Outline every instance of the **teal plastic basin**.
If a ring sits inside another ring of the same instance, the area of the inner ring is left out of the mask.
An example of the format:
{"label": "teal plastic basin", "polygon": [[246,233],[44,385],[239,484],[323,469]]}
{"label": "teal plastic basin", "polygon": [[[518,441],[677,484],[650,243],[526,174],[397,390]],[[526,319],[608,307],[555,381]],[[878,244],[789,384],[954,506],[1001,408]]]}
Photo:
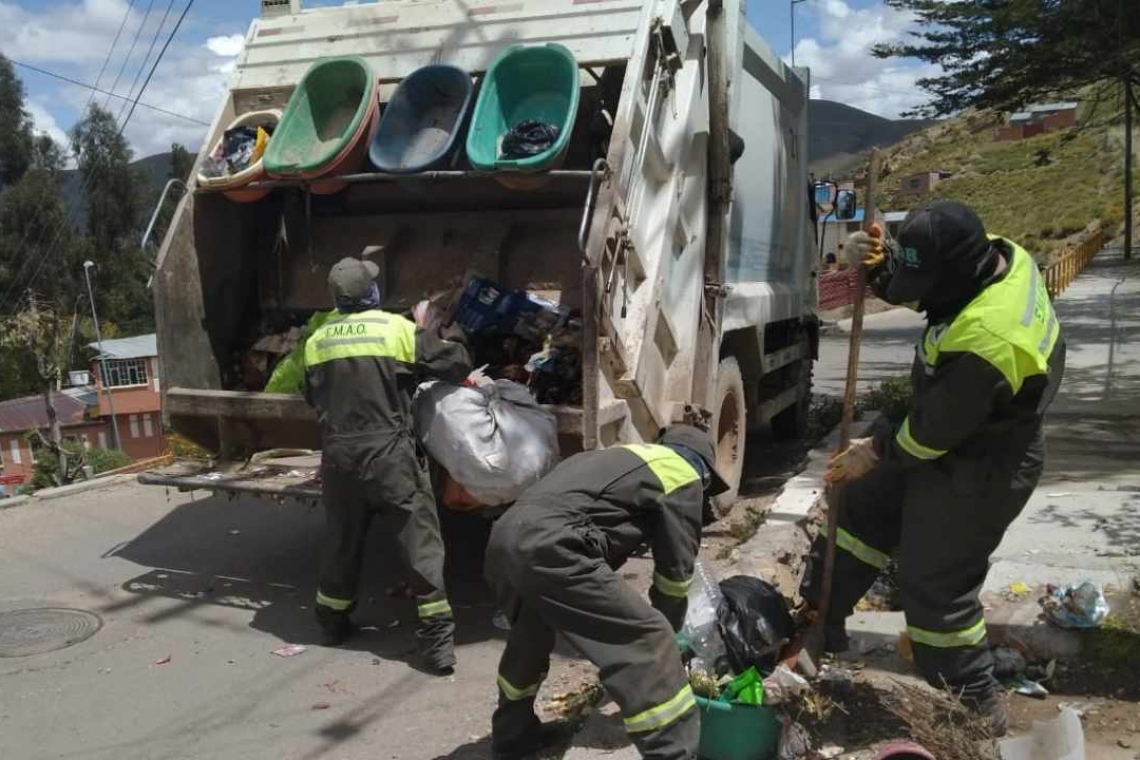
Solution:
{"label": "teal plastic basin", "polygon": [[696,700],[700,714],[700,740],[698,754],[702,760],[769,760],[776,755],[781,730],[781,726],[772,707],[763,705],[759,706],[712,701],[698,696]]}
{"label": "teal plastic basin", "polygon": [[[468,158],[473,167],[481,171],[539,172],[549,169],[561,159],[568,146],[579,104],[579,70],[573,54],[564,46],[553,43],[535,47],[513,46],[503,51],[490,66],[482,83],[474,111],[466,145]],[[551,148],[538,155],[515,159],[499,159],[498,152],[500,140],[511,128],[525,120],[536,120],[559,126],[559,136]]]}

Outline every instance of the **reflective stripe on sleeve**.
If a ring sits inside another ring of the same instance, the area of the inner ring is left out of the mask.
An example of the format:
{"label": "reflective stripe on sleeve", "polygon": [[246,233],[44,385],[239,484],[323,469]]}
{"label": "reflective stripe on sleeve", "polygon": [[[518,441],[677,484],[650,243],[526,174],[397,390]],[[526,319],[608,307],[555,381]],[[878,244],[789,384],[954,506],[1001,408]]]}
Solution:
{"label": "reflective stripe on sleeve", "polygon": [[909,417],[907,417],[900,428],[896,437],[896,441],[902,449],[915,458],[923,460],[933,460],[945,455],[948,451],[934,449],[923,445],[917,442],[913,437],[910,428]]}
{"label": "reflective stripe on sleeve", "polygon": [[318,589],[316,597],[316,604],[338,611],[343,611],[352,606],[355,600],[351,599],[342,599],[326,595]]}
{"label": "reflective stripe on sleeve", "polygon": [[975,646],[986,637],[986,628],[984,619],[979,619],[977,623],[965,629],[948,632],[935,632],[911,626],[907,627],[908,636],[912,641],[929,646],[940,648],[965,647]]}
{"label": "reflective stripe on sleeve", "polygon": [[890,560],[888,555],[866,544],[843,528],[839,528],[837,536],[837,546],[843,549],[861,561],[877,569],[884,569]]}
{"label": "reflective stripe on sleeve", "polygon": [[686,683],[677,694],[668,701],[644,711],[632,717],[623,719],[626,729],[629,733],[637,733],[655,730],[670,724],[696,706],[696,701],[690,686]]}
{"label": "reflective stripe on sleeve", "polygon": [[638,456],[657,477],[661,484],[663,493],[668,494],[701,478],[699,474],[684,458],[668,447],[656,444],[628,444],[621,447]]}
{"label": "reflective stripe on sleeve", "polygon": [[419,618],[426,618],[443,615],[449,615],[453,612],[447,599],[431,602],[418,605],[418,614]]}
{"label": "reflective stripe on sleeve", "polygon": [[667,596],[681,598],[685,598],[687,595],[692,582],[692,577],[682,580],[673,580],[655,571],[653,579],[653,585],[658,591]]}

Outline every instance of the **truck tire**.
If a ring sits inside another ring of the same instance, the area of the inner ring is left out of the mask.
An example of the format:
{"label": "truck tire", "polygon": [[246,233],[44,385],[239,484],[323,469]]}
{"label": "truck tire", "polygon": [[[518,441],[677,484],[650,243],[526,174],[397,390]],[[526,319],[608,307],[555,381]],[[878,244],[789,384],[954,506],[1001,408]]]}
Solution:
{"label": "truck tire", "polygon": [[808,434],[809,412],[811,397],[812,371],[812,360],[806,357],[798,362],[800,394],[796,402],[772,417],[771,426],[774,433],[779,439],[790,440],[804,438]]}
{"label": "truck tire", "polygon": [[747,425],[747,409],[742,374],[737,358],[727,356],[719,363],[717,375],[716,410],[711,428],[717,455],[717,469],[729,485],[729,490],[713,499],[713,507],[717,517],[723,516],[733,505],[737,499],[743,471]]}

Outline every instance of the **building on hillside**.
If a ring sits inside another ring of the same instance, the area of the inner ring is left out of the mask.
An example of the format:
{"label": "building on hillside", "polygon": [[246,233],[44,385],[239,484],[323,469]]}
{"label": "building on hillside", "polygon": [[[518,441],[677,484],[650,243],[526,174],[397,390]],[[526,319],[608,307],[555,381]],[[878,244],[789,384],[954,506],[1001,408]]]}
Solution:
{"label": "building on hillside", "polygon": [[[15,487],[31,481],[35,460],[29,437],[37,429],[46,436],[50,435],[49,422],[43,395],[36,395],[0,402],[0,480],[6,495],[11,495]],[[53,395],[53,402],[64,439],[73,441],[88,449],[95,447],[110,447],[109,427],[98,415],[94,388],[80,387],[66,389]]]}
{"label": "building on hillside", "polygon": [[901,181],[900,190],[903,195],[914,197],[925,195],[932,191],[941,181],[952,177],[952,172],[941,170],[931,170],[910,175]]}
{"label": "building on hillside", "polygon": [[1077,111],[1079,106],[1078,102],[1056,102],[1029,106],[1025,110],[1009,114],[1007,125],[995,129],[994,141],[1009,141],[1025,139],[1048,132],[1069,128],[1077,124]]}
{"label": "building on hillside", "polygon": [[[111,412],[108,396],[112,396],[122,450],[135,460],[156,457],[165,453],[166,445],[161,422],[161,401],[156,334],[102,341],[103,353],[92,360],[92,372],[95,376],[99,416],[109,421]],[[98,353],[99,343],[92,343],[87,345]]]}

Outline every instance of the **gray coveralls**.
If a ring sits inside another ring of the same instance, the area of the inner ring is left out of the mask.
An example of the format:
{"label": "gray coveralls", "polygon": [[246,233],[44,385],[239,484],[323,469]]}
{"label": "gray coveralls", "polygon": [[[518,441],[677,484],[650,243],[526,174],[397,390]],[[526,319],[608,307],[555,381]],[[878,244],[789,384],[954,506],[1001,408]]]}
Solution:
{"label": "gray coveralls", "polygon": [[[1011,242],[995,238],[1011,265],[957,313],[929,325],[917,350],[911,376],[913,395],[909,415],[896,432],[889,424],[877,426],[873,442],[882,462],[873,472],[844,485],[829,627],[840,627],[892,556],[898,561],[897,577],[917,665],[926,680],[937,687],[948,685],[972,697],[994,688],[993,667],[979,595],[989,567],[989,558],[1030,497],[1042,473],[1044,458],[1043,416],[1057,392],[1064,370],[1065,342],[1039,271],[1029,254]],[[813,546],[812,572],[803,592],[808,601],[819,601],[825,536]]]}
{"label": "gray coveralls", "polygon": [[[506,747],[537,728],[534,699],[547,672],[556,632],[600,669],[601,682],[620,707],[626,728],[643,757],[661,760],[693,760],[699,740],[699,715],[673,634],[683,622],[702,526],[702,484],[696,469],[673,450],[661,445],[632,445],[574,455],[526,492],[494,526],[486,556],[486,576],[513,624],[499,667],[499,705],[493,717],[493,743]],[[614,571],[646,540],[652,549],[655,569],[649,604]]]}
{"label": "gray coveralls", "polygon": [[454,624],[443,581],[444,548],[425,458],[419,450],[411,425],[411,398],[420,377],[427,375],[458,382],[471,371],[466,347],[424,331],[405,318],[377,310],[333,315],[314,332],[304,346],[305,398],[316,408],[322,435],[323,500],[327,519],[317,598],[317,617],[325,625],[354,610],[368,528],[375,517],[396,537],[417,600],[419,619],[417,634],[422,653],[430,660],[451,656]]}

